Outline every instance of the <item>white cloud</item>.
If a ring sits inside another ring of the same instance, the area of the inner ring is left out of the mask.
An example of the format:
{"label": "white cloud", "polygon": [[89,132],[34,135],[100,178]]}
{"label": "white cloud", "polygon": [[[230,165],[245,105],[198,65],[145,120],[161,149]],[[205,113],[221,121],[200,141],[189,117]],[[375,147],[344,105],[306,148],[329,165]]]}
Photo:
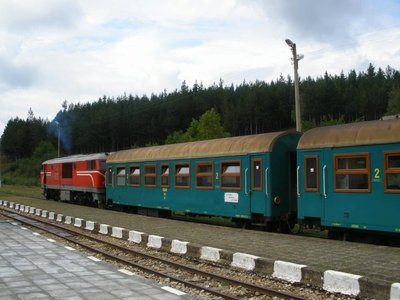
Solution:
{"label": "white cloud", "polygon": [[43,31],[60,30],[69,28],[74,26],[79,19],[81,12],[76,1],[60,0],[56,1],[50,0],[20,1],[10,1],[2,0],[1,3],[0,18],[3,28],[18,34],[28,33],[33,34],[39,30]]}
{"label": "white cloud", "polygon": [[104,95],[117,97],[125,92],[139,95],[179,89],[183,79],[191,86],[196,80],[207,86],[222,78],[226,84],[260,80],[274,80],[281,75],[285,77],[294,71],[290,63],[291,52],[283,40],[289,38],[296,42],[299,52],[306,56],[300,63],[299,76],[321,76],[325,71],[334,74],[360,68],[363,72],[369,62],[382,69],[388,65],[400,70],[399,19],[400,4],[393,0],[372,1],[354,0],[325,1],[309,0],[294,3],[289,0],[253,1],[243,0],[202,1],[180,0],[117,0],[112,2],[95,0],[72,1],[66,0],[7,1],[0,0],[0,106],[0,135],[8,119],[17,116],[25,118],[31,106],[36,116],[52,118],[60,108],[62,101],[75,102],[95,101]]}

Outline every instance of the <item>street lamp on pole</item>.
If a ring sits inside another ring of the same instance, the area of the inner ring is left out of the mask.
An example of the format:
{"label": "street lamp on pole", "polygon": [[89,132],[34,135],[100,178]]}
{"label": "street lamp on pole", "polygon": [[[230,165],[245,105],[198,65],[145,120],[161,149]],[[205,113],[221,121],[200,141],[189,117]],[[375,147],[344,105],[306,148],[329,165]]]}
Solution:
{"label": "street lamp on pole", "polygon": [[298,55],[297,52],[296,48],[296,44],[291,41],[290,39],[286,39],[285,41],[290,48],[291,48],[293,56],[292,61],[293,59],[294,69],[294,77],[295,97],[295,101],[296,123],[296,131],[300,132],[302,131],[301,118],[300,102],[299,89],[298,68],[298,61],[305,57],[303,56],[305,55]]}

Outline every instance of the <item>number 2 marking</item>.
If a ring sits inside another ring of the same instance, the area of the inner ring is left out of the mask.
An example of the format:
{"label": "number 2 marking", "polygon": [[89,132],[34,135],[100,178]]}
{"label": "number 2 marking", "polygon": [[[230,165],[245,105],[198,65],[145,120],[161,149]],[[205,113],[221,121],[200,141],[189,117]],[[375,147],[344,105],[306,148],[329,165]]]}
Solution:
{"label": "number 2 marking", "polygon": [[380,169],[379,168],[375,168],[374,170],[375,174],[374,178],[376,179],[380,179]]}

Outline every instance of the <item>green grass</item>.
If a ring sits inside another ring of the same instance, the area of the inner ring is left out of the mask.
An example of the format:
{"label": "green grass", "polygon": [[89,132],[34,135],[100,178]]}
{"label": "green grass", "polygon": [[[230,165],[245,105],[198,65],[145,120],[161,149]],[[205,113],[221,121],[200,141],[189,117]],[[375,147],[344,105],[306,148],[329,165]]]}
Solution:
{"label": "green grass", "polygon": [[38,198],[43,199],[41,188],[36,186],[13,185],[6,185],[2,184],[0,188],[0,197],[5,200],[9,200],[8,199],[13,197],[14,196],[19,196],[33,198]]}

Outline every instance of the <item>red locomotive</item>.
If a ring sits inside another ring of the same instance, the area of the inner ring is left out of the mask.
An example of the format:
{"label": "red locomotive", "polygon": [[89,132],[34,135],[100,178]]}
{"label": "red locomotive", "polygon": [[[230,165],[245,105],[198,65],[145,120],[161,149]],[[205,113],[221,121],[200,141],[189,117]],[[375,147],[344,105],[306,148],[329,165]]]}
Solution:
{"label": "red locomotive", "polygon": [[107,153],[97,153],[99,154],[81,155],[76,155],[48,160],[42,163],[42,169],[40,175],[43,192],[46,199],[51,199],[91,204],[102,203],[104,199],[105,189],[105,164],[107,157]]}

